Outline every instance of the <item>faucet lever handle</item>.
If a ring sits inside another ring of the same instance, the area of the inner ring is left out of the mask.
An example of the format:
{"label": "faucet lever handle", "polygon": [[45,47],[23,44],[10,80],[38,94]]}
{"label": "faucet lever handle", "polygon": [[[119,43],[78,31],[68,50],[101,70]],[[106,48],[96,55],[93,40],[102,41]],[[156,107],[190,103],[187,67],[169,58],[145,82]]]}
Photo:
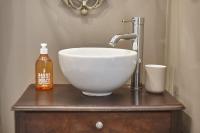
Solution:
{"label": "faucet lever handle", "polygon": [[127,23],[132,22],[132,19],[128,19],[128,20],[123,19],[122,22],[123,23]]}
{"label": "faucet lever handle", "polygon": [[134,17],[131,19],[126,19],[128,20],[123,19],[122,22],[122,23],[126,23],[131,22],[134,24],[144,24],[144,18],[142,17]]}

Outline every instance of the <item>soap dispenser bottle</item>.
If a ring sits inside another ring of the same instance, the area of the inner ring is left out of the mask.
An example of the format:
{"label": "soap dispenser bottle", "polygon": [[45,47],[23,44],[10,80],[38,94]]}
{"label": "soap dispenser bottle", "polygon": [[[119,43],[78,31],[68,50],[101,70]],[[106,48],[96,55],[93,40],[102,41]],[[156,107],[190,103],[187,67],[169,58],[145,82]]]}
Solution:
{"label": "soap dispenser bottle", "polygon": [[53,87],[53,64],[51,59],[49,58],[48,53],[47,44],[45,43],[41,43],[40,55],[37,60],[35,66],[35,86],[36,90],[51,90]]}

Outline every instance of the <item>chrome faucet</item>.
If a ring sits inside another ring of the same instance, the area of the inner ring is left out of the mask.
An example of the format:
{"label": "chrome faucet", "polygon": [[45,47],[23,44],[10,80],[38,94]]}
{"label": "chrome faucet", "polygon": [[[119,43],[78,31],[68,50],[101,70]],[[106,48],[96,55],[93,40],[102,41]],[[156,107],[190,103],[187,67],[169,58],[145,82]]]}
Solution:
{"label": "chrome faucet", "polygon": [[131,78],[131,88],[135,90],[139,90],[139,89],[142,85],[142,75],[143,57],[143,50],[144,32],[144,18],[140,17],[134,17],[130,20],[122,20],[123,23],[130,22],[132,22],[133,28],[133,32],[129,34],[117,35],[113,36],[113,37],[109,43],[111,46],[115,47],[120,40],[133,40],[132,47],[133,50],[137,52],[137,58],[136,67],[134,72]]}

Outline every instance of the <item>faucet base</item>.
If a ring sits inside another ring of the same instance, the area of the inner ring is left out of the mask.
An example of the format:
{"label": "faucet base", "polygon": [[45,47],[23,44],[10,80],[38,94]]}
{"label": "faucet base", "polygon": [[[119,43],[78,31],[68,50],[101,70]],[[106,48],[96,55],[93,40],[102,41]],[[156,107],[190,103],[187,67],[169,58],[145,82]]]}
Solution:
{"label": "faucet base", "polygon": [[134,84],[130,84],[132,85],[130,87],[132,91],[136,91],[141,90],[144,86],[141,82],[137,88]]}

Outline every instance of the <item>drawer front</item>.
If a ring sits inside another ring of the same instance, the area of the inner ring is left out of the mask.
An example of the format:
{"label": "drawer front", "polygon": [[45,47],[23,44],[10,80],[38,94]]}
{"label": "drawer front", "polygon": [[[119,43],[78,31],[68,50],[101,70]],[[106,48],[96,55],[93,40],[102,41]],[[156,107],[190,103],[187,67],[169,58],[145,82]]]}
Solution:
{"label": "drawer front", "polygon": [[171,133],[171,112],[116,112],[118,113],[112,112],[57,112],[16,112],[16,133],[99,133],[155,133]]}

